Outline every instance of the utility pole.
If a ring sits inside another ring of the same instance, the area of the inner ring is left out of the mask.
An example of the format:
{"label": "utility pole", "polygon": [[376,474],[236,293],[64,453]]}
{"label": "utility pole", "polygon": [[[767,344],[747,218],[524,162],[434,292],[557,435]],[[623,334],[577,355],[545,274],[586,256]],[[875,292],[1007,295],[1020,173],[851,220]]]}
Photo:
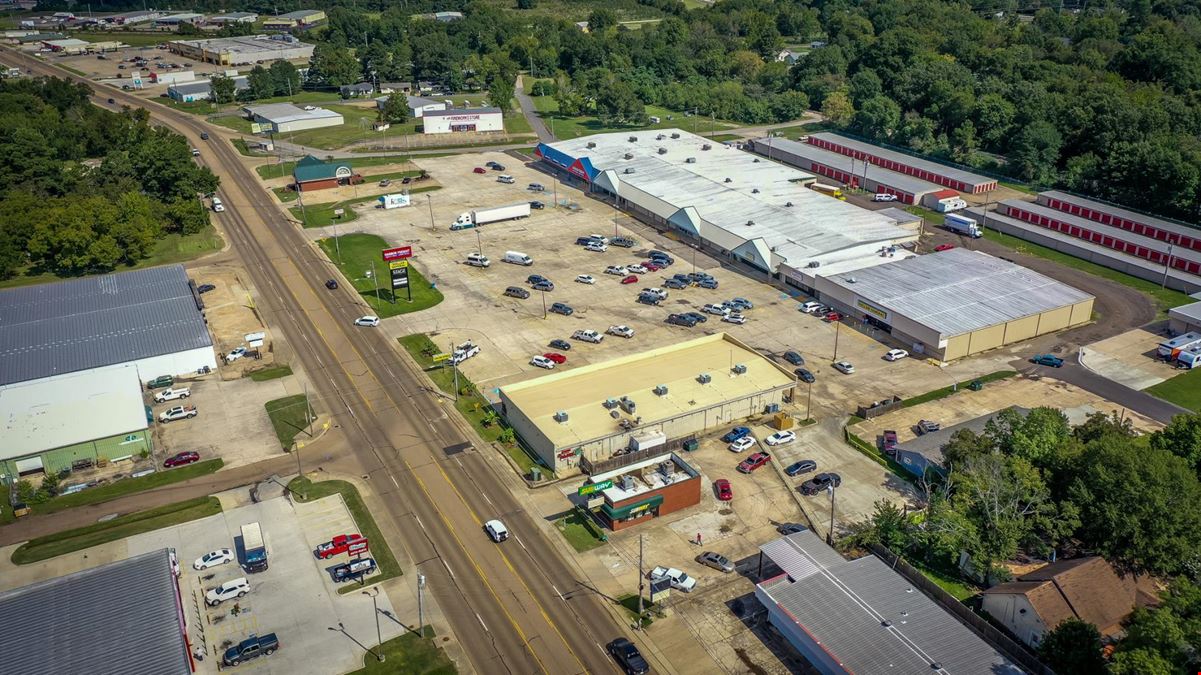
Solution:
{"label": "utility pole", "polygon": [[300,185],[298,183],[296,186],[298,201],[300,207],[302,212],[302,226],[307,227],[307,217],[304,204],[303,203],[303,191]]}
{"label": "utility pole", "polygon": [[539,292],[541,292],[543,311],[543,319],[545,320],[547,317],[547,312],[545,300],[545,289]]}
{"label": "utility pole", "polygon": [[826,488],[830,496],[831,512],[829,529],[827,535],[827,543],[833,547],[834,542],[833,536],[834,528],[835,506],[835,489],[832,483]]}
{"label": "utility pole", "polygon": [[377,303],[381,303],[380,288],[379,290],[378,278],[375,271],[374,262],[374,258],[371,263],[371,274],[373,281],[375,285],[375,292],[377,299]]}
{"label": "utility pole", "polygon": [[364,591],[363,593],[369,595],[373,601],[373,607],[377,632],[377,640],[376,655],[378,662],[384,662],[386,657],[382,649],[382,637],[379,620],[379,613],[377,601],[379,590],[379,586],[375,586],[374,593],[369,594]]}
{"label": "utility pole", "polygon": [[481,255],[483,254],[482,247],[482,243],[480,235],[480,228],[476,227],[478,228],[474,228],[476,232],[477,240],[477,250]]}
{"label": "utility pole", "polygon": [[426,577],[419,573],[418,578],[417,592],[419,611],[419,631],[420,637],[424,637],[423,603],[423,593],[426,583]]}
{"label": "utility pole", "polygon": [[837,362],[837,354],[840,331],[841,321],[836,321],[836,338],[834,348],[834,353],[833,360]]}
{"label": "utility pole", "polygon": [[1165,267],[1163,279],[1161,287],[1166,289],[1172,258],[1173,245],[1169,240],[1167,252],[1167,259],[1165,263]]}
{"label": "utility pole", "polygon": [[337,229],[337,223],[336,219],[333,223],[336,252],[338,259],[338,263],[340,267],[342,264],[342,260],[340,250],[340,238]]}
{"label": "utility pole", "polygon": [[454,378],[454,391],[455,401],[458,402],[459,391],[457,363],[454,357],[454,345],[452,339],[450,349],[452,367]]}
{"label": "utility pole", "polygon": [[429,209],[431,227],[431,231],[435,231],[434,216],[432,209],[432,203],[431,198],[429,194],[427,194],[427,205]]}
{"label": "utility pole", "polygon": [[811,408],[812,386],[812,381],[808,385],[807,403],[806,410],[806,420],[812,419],[811,414]]}
{"label": "utility pole", "polygon": [[642,626],[644,589],[645,585],[645,578],[643,574],[643,535],[639,534],[639,581],[637,629],[641,630]]}

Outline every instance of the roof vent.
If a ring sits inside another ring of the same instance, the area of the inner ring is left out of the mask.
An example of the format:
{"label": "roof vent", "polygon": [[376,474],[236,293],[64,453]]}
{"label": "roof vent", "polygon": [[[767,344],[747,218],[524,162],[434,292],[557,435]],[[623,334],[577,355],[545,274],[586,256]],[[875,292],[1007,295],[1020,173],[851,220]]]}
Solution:
{"label": "roof vent", "polygon": [[629,167],[624,169],[623,174],[631,174],[635,173],[635,169],[631,167]]}
{"label": "roof vent", "polygon": [[665,148],[661,147],[657,149],[657,153],[661,155],[667,154],[667,149]]}
{"label": "roof vent", "polygon": [[892,622],[886,619],[881,622],[882,626],[887,628],[892,626]]}
{"label": "roof vent", "polygon": [[665,396],[668,392],[668,386],[660,384],[653,389],[653,393],[659,396]]}
{"label": "roof vent", "polygon": [[732,179],[728,177],[724,179],[724,183],[731,183],[732,181]]}
{"label": "roof vent", "polygon": [[672,133],[670,137],[673,139],[678,139],[680,138],[680,134],[678,132],[676,133]]}
{"label": "roof vent", "polygon": [[748,220],[746,224],[748,226],[753,226],[755,225],[755,221],[753,220]]}
{"label": "roof vent", "polygon": [[701,384],[707,384],[711,382],[711,376],[707,373],[702,373],[697,376],[697,381]]}
{"label": "roof vent", "polygon": [[752,194],[757,194],[761,191],[757,188],[752,188]]}
{"label": "roof vent", "polygon": [[702,148],[703,151],[707,151],[711,149],[713,147],[709,144],[704,144],[703,143]]}
{"label": "roof vent", "polygon": [[635,402],[631,399],[627,397],[623,396],[619,402],[622,409],[626,412],[632,414],[635,412],[636,406]]}
{"label": "roof vent", "polygon": [[690,158],[686,158],[685,163],[691,164],[696,162],[696,158],[692,157],[688,157]]}
{"label": "roof vent", "polygon": [[638,140],[636,136],[632,136],[628,137],[628,142],[635,142]]}
{"label": "roof vent", "polygon": [[852,283],[852,284],[857,282],[857,280],[855,277],[851,276],[846,278],[846,282],[848,283]]}
{"label": "roof vent", "polygon": [[620,413],[618,410],[614,409],[615,410],[610,410],[609,413],[610,417],[614,419],[619,419],[620,417]]}
{"label": "roof vent", "polygon": [[656,140],[662,140],[666,137],[664,135],[660,133],[661,134],[656,135]]}
{"label": "roof vent", "polygon": [[568,413],[565,411],[558,411],[552,416],[556,422],[563,423],[567,422],[568,418]]}
{"label": "roof vent", "polygon": [[793,203],[794,202],[788,201],[790,202],[786,202],[785,207],[789,207],[790,208],[794,206]]}
{"label": "roof vent", "polygon": [[613,409],[618,407],[618,403],[617,399],[608,398],[601,404],[607,409]]}
{"label": "roof vent", "polygon": [[753,163],[759,163],[760,161],[760,159],[758,158],[754,158],[753,161]]}
{"label": "roof vent", "polygon": [[622,157],[627,160],[633,159],[634,155],[631,153],[625,153]]}
{"label": "roof vent", "polygon": [[596,143],[594,142],[589,141],[587,144],[587,148],[591,149],[596,147]]}
{"label": "roof vent", "polygon": [[744,364],[735,364],[732,368],[733,374],[745,374],[747,371],[747,366]]}
{"label": "roof vent", "polygon": [[820,267],[820,261],[812,261],[807,264],[807,268],[815,268]]}

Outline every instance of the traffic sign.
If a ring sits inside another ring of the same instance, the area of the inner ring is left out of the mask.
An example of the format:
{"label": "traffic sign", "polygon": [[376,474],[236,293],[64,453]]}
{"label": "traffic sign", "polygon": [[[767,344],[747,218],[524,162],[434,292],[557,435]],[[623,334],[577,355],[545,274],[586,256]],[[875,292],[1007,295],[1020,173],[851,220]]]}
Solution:
{"label": "traffic sign", "polygon": [[610,488],[614,485],[612,480],[606,480],[597,483],[587,484],[580,487],[578,491],[578,496],[584,496],[605,490]]}
{"label": "traffic sign", "polygon": [[408,260],[399,260],[397,261],[392,261],[388,263],[389,269],[402,269],[408,267]]}
{"label": "traffic sign", "polygon": [[405,259],[412,257],[412,246],[401,246],[382,250],[382,259],[386,262]]}
{"label": "traffic sign", "polygon": [[433,356],[431,360],[435,363],[443,362],[448,360],[451,358],[451,354],[447,353],[441,353]]}

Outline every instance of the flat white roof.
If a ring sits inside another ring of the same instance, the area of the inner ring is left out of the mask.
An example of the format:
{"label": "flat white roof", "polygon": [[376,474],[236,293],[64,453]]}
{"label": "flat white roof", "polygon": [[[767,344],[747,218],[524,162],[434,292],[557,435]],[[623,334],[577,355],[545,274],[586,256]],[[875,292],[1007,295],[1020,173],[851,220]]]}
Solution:
{"label": "flat white roof", "polygon": [[1194,322],[1201,321],[1201,302],[1197,302],[1169,309],[1169,317]]}
{"label": "flat white roof", "polygon": [[287,40],[278,39],[267,35],[246,36],[192,40],[178,40],[172,42],[210,51],[251,54],[274,53],[280,53],[287,50],[313,46],[295,39]]}
{"label": "flat white roof", "polygon": [[146,416],[137,369],[131,365],[119,365],[73,373],[35,381],[0,387],[0,459],[18,458],[57,448],[146,429]]}
{"label": "flat white roof", "polygon": [[[783,138],[757,138],[753,142],[753,149],[760,154],[771,157],[781,159],[791,155],[822,164],[831,168],[860,176],[864,175],[864,163],[855,161],[851,157],[823,149],[813,145]],[[922,195],[944,189],[939,185],[877,166],[872,166],[866,170],[867,179],[915,195],[920,199]]]}
{"label": "flat white roof", "polygon": [[915,156],[837,134],[825,132],[811,134],[810,138],[818,139],[867,154],[874,157],[892,160],[900,164],[924,170],[932,174],[960,181],[972,185],[995,183],[995,179]]}
{"label": "flat white roof", "polygon": [[57,47],[77,47],[90,45],[91,43],[79,39],[69,38],[67,39],[63,39],[47,41],[47,44]]}
{"label": "flat white roof", "polygon": [[814,181],[816,176],[678,129],[592,135],[550,144],[551,148],[574,158],[587,158],[598,173],[595,182],[608,190],[611,182],[618,194],[682,228],[698,230],[698,236],[730,252],[750,242],[774,269],[781,261],[799,269],[823,255],[865,245],[881,246],[915,239],[917,234],[898,227],[893,220],[805,187],[802,183]]}
{"label": "flat white roof", "polygon": [[246,110],[275,124],[284,123],[307,119],[316,119],[335,118],[342,119],[341,115],[337,112],[321,108],[309,111],[288,103],[276,103],[244,107]]}
{"label": "flat white roof", "polygon": [[895,262],[821,277],[873,304],[908,318],[947,337],[955,336],[1088,300],[1093,296],[1026,268],[980,252],[961,248],[912,257]]}

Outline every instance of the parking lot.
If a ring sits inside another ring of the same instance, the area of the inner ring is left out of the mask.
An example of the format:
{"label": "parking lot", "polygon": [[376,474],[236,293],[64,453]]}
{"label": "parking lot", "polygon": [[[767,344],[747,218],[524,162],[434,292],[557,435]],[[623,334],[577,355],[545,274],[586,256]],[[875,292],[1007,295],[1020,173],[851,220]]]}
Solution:
{"label": "parking lot", "polygon": [[1166,380],[1180,373],[1171,363],[1165,362],[1158,354],[1158,344],[1169,336],[1163,331],[1157,331],[1146,328],[1137,328],[1094,343],[1081,348],[1080,358],[1082,363],[1091,370],[1134,389],[1141,390]]}
{"label": "parking lot", "polygon": [[[654,231],[576,189],[562,186],[532,166],[501,152],[417,159],[417,164],[439,178],[445,188],[429,196],[433,215],[420,198],[410,209],[366,211],[354,222],[339,227],[339,233],[358,231],[379,235],[392,244],[414,246],[414,261],[445,295],[447,300],[428,310],[384,321],[383,328],[398,337],[417,332],[432,333],[440,347],[471,340],[481,346],[481,353],[460,366],[495,401],[494,387],[544,372],[529,364],[530,357],[553,350],[547,344],[558,337],[573,343],[563,367],[596,362],[723,330],[766,354],[779,355],[790,349],[803,354],[816,378],[813,400],[815,411],[832,401],[836,411],[848,411],[848,405],[893,394],[910,395],[1001,368],[1007,356],[1002,351],[940,369],[914,359],[891,363],[881,360],[888,346],[848,327],[835,325],[796,311],[803,298],[795,297]],[[452,232],[448,226],[461,212],[537,199],[548,205],[527,218]],[[715,316],[691,329],[665,324],[667,314],[691,311],[735,297],[743,297],[755,304],[744,325],[725,323]],[[636,303],[640,288],[661,287],[671,275],[695,270],[713,274],[720,288],[672,290],[659,307]],[[650,249],[667,250],[677,262],[665,270],[640,276],[637,284],[621,285],[621,277],[604,273],[606,266],[639,263]],[[576,244],[576,238],[592,234],[633,236],[640,244],[631,249],[610,246],[607,252],[591,252]],[[574,330],[589,329],[604,332],[610,325],[628,325],[636,332],[631,340],[609,336],[598,346],[569,340]],[[528,287],[527,276],[539,273],[554,283],[553,292],[534,292],[525,300],[502,295],[508,286]],[[501,162],[515,184],[496,182],[501,172],[472,173],[487,161]],[[534,258],[529,267],[500,262],[506,251],[519,251]],[[843,376],[830,367],[837,345],[837,357],[853,362],[857,373]],[[492,261],[487,269],[465,265],[467,255],[481,249]],[[543,311],[543,299],[548,309],[555,302],[567,303],[575,312],[569,317]],[[332,228],[305,230],[313,238],[333,236]],[[532,193],[525,188],[534,181],[545,185],[546,193]],[[594,285],[574,282],[581,273],[593,276]],[[560,207],[552,208],[557,193]]]}
{"label": "parking lot", "polygon": [[[131,74],[140,71],[134,64],[124,60],[140,57],[150,61],[147,67],[140,69],[143,76],[143,87],[135,92],[148,98],[166,94],[167,84],[151,84],[149,73],[156,72],[167,74],[189,71],[195,72],[197,76],[217,72],[223,73],[229,67],[201,62],[154,47],[128,47],[103,54],[103,60],[96,54],[67,55],[46,53],[39,54],[47,63],[70,68],[92,79],[105,80],[117,87],[123,84],[132,84]],[[163,34],[163,42],[179,38],[170,34]],[[176,64],[175,68],[164,67],[168,63]],[[114,35],[113,39],[119,41],[119,35]]]}
{"label": "parking lot", "polygon": [[[244,640],[250,633],[276,632],[282,646],[276,654],[241,664],[236,672],[283,673],[339,673],[361,668],[365,651],[350,638],[369,646],[376,643],[376,625],[372,599],[360,592],[340,595],[326,568],[348,560],[345,554],[324,562],[315,558],[313,548],[337,534],[357,531],[349,512],[338,495],[306,504],[293,504],[282,497],[228,509],[222,514],[132,537],[32,565],[12,567],[7,548],[2,557],[2,588],[11,588],[166,547],[175,548],[180,562],[184,614],[191,643],[207,650],[204,660],[197,663],[198,672],[216,673],[222,647]],[[192,561],[210,550],[236,548],[241,525],[259,521],[268,547],[270,568],[258,574],[246,574],[233,562],[198,572],[192,569]],[[247,596],[209,608],[203,602],[204,591],[244,575],[252,588]],[[415,623],[415,618],[396,612],[386,593],[380,593],[376,601],[381,609],[380,632],[386,641],[405,629],[387,614]],[[348,635],[336,631],[340,621]]]}

